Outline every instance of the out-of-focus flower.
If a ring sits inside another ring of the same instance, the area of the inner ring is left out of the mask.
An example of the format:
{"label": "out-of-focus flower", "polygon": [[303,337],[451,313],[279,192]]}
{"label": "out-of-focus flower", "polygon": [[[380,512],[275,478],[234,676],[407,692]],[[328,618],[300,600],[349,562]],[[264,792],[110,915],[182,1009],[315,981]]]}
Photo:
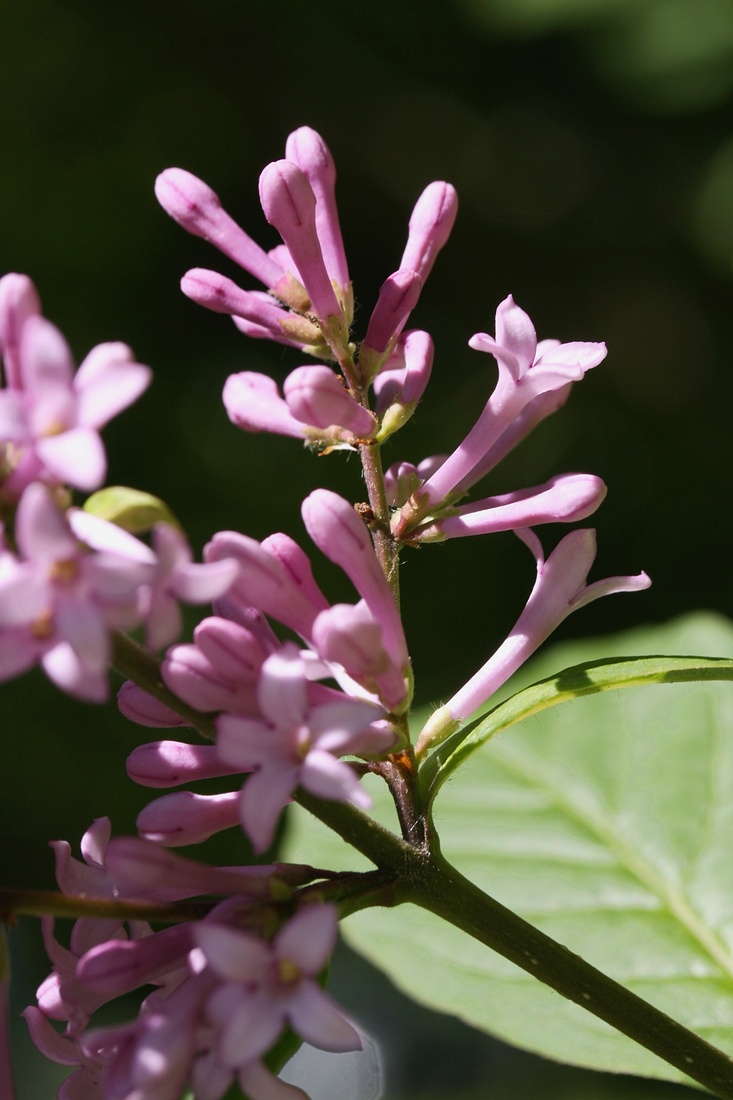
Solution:
{"label": "out-of-focus flower", "polygon": [[250,1067],[261,1067],[261,1058],[276,1041],[286,1023],[308,1043],[333,1053],[362,1049],[359,1034],[332,999],[319,987],[318,978],[334,948],[337,926],[336,910],[332,906],[311,904],[302,907],[279,931],[270,943],[238,930],[210,922],[200,922],[195,933],[199,949],[208,967],[220,981],[206,1003],[206,1013],[218,1033],[216,1048],[220,1061],[239,1074],[240,1085],[256,1100],[278,1094],[257,1088],[260,1072],[250,1072]]}
{"label": "out-of-focus flower", "polygon": [[225,763],[253,773],[244,785],[239,802],[242,825],[257,851],[264,851],[271,843],[280,813],[298,785],[320,797],[353,803],[366,809],[372,803],[351,767],[338,758],[346,754],[381,753],[395,740],[389,731],[371,727],[383,717],[381,710],[368,702],[344,698],[315,707],[309,705],[305,667],[296,647],[287,643],[281,651],[269,657],[262,668],[258,691],[261,719],[224,714],[217,721],[217,753]]}
{"label": "out-of-focus flower", "polygon": [[0,392],[0,493],[15,501],[32,480],[66,484],[85,490],[98,488],[106,476],[106,457],[98,429],[138,398],[151,382],[151,369],[135,362],[131,351],[124,343],[103,343],[92,350],[75,373],[70,349],[59,330],[41,315],[35,288],[25,276],[10,274],[0,280],[0,351],[4,356],[6,388]]}

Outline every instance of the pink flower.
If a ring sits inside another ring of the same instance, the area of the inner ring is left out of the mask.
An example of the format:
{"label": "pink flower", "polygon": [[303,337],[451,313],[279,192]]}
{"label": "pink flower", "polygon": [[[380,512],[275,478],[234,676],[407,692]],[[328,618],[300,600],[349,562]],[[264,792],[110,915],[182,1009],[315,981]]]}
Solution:
{"label": "pink flower", "polygon": [[157,523],[153,529],[152,539],[158,565],[155,578],[143,594],[142,616],[146,626],[146,642],[151,649],[160,649],[174,641],[181,634],[182,618],[179,601],[191,604],[204,604],[224,595],[231,585],[237,573],[237,563],[233,559],[201,564],[194,563],[190,548],[183,534],[169,523]]}
{"label": "pink flower", "polygon": [[[222,207],[218,197],[202,180],[179,168],[166,169],[156,180],[156,196],[166,212],[190,233],[208,240],[262,284],[271,294],[242,289],[225,276],[200,268],[190,270],[181,282],[185,295],[212,311],[231,314],[237,327],[250,337],[277,340],[323,358],[341,360],[349,351],[349,335],[353,317],[353,296],[335,198],[336,169],[330,152],[320,135],[308,127],[300,127],[287,138],[285,158],[266,165],[258,185],[265,219],[277,229],[284,243],[265,253]],[[410,219],[408,239],[399,268],[384,282],[359,355],[359,372],[364,383],[374,378],[398,340],[436,258],[448,238],[457,212],[457,194],[451,185],[440,180],[429,185],[418,199]],[[242,410],[242,423],[252,430],[283,430],[287,421],[279,416],[279,427],[250,427],[249,418]],[[293,427],[284,434],[299,434]]]}
{"label": "pink flower", "polygon": [[422,731],[416,747],[417,754],[423,754],[431,745],[440,741],[493,695],[548,637],[569,614],[602,596],[613,593],[638,591],[648,588],[652,582],[644,572],[634,576],[617,576],[587,584],[586,579],[596,555],[595,531],[591,529],[574,530],[564,537],[545,561],[540,542],[533,531],[527,529],[515,532],[532,549],[537,565],[537,577],[526,606],[509,635],[493,655],[479,670],[446,704],[435,711]]}
{"label": "pink flower", "polygon": [[[16,646],[16,654],[5,653],[6,663],[0,666],[0,679],[26,669],[39,660],[50,679],[65,692],[92,701],[101,701],[107,697],[107,670],[110,653],[109,632],[112,627],[133,627],[140,622],[139,594],[142,587],[155,579],[157,558],[145,545],[113,524],[77,510],[65,515],[58,510],[47,487],[33,482],[24,492],[16,513],[15,538],[22,556],[19,560],[8,552],[0,553],[0,638],[7,629]],[[93,540],[94,550],[79,540]]]}
{"label": "pink flower", "polygon": [[119,343],[100,344],[92,350],[75,373],[71,353],[61,333],[37,311],[37,298],[30,282],[19,283],[26,277],[11,275],[0,281],[0,347],[4,351],[9,388],[0,392],[0,454],[7,469],[3,490],[17,499],[30,480],[41,479],[53,484],[66,483],[87,491],[101,486],[106,473],[106,457],[98,430],[130,404],[148,387],[152,376],[149,368],[135,363],[129,348]]}
{"label": "pink flower", "polygon": [[408,674],[409,657],[400,614],[375,553],[371,538],[363,521],[347,501],[329,490],[319,489],[311,493],[303,502],[302,515],[310,537],[328,558],[340,566],[349,577],[376,621],[380,624],[385,648],[391,659],[404,676]]}
{"label": "pink flower", "polygon": [[242,372],[229,376],[224,386],[223,399],[230,420],[239,427],[252,432],[266,431],[295,437],[314,444],[329,445],[343,443],[353,446],[362,438],[373,437],[376,426],[376,418],[347,391],[337,375],[329,367],[313,365],[297,368],[286,378],[281,397],[276,383],[267,376],[252,372]]}
{"label": "pink flower", "polygon": [[438,542],[448,538],[518,529],[539,524],[557,522],[577,522],[588,517],[599,507],[606,495],[606,487],[599,477],[585,474],[556,475],[542,486],[509,493],[449,509],[446,514],[435,520],[419,526],[410,535],[415,542]]}
{"label": "pink flower", "polygon": [[[206,1014],[218,1033],[216,1048],[221,1062],[238,1073],[256,1065],[277,1039],[286,1023],[307,1042],[322,1049],[337,1052],[361,1049],[361,1041],[357,1031],[333,1001],[320,987],[318,979],[334,947],[337,929],[337,913],[333,906],[313,904],[301,907],[269,943],[244,932],[213,922],[199,922],[195,934],[200,952],[219,983],[206,1004]],[[251,1092],[247,1076],[239,1080],[256,1099],[269,1093]]]}
{"label": "pink flower", "polygon": [[430,378],[434,352],[432,340],[428,333],[418,330],[412,330],[402,336],[376,377],[373,386],[376,399],[376,411],[380,421],[379,442],[383,441],[392,433],[402,427],[413,414]]}
{"label": "pink flower", "polygon": [[395,520],[394,530],[397,537],[403,537],[422,517],[451,502],[490,469],[488,455],[494,463],[537,422],[561,404],[568,384],[580,380],[586,371],[599,364],[606,355],[605,344],[580,342],[561,344],[555,340],[547,340],[538,344],[532,322],[509,296],[496,310],[496,338],[481,332],[469,341],[471,347],[492,354],[498,363],[500,379],[478,420],[461,444],[412,496]]}
{"label": "pink flower", "polygon": [[361,786],[353,769],[338,758],[343,755],[383,752],[393,740],[391,733],[371,727],[384,716],[372,703],[345,698],[314,707],[309,702],[305,666],[295,646],[289,643],[269,657],[262,668],[259,689],[260,719],[223,715],[217,720],[217,751],[222,761],[243,771],[255,770],[241,791],[239,807],[243,827],[258,852],[264,851],[272,841],[279,815],[298,785],[322,798],[351,802],[362,807],[371,806],[371,800]]}

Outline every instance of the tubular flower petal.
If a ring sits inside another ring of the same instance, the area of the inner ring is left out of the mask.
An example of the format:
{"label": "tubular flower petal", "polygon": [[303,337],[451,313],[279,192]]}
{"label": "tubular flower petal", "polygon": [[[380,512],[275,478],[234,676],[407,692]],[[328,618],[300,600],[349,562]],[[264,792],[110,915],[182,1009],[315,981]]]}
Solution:
{"label": "tubular flower petal", "polygon": [[10,273],[0,278],[0,354],[3,360],[5,386],[9,389],[22,389],[23,383],[20,350],[21,333],[28,317],[41,315],[41,304],[36,288],[28,276],[15,273]]}
{"label": "tubular flower petal", "polygon": [[[585,372],[600,363],[607,353],[603,343],[577,343],[560,344],[556,341],[545,341],[538,346],[533,323],[509,296],[496,310],[496,338],[480,332],[470,340],[470,347],[493,354],[499,366],[498,382],[479,419],[460,445],[408,501],[394,525],[395,536],[402,537],[424,516],[452,498],[488,468],[486,458],[493,448],[502,448],[502,438],[532,402],[544,395],[559,390],[582,378]],[[525,433],[523,426],[513,433],[517,440]],[[548,414],[541,406],[534,410],[542,415]]]}
{"label": "tubular flower petal", "polygon": [[427,278],[439,252],[448,240],[456,218],[458,206],[457,193],[452,185],[443,181],[434,181],[424,190],[414,207],[409,223],[409,235],[400,266],[417,272],[423,281]]}
{"label": "tubular flower petal", "polygon": [[450,514],[435,521],[416,528],[412,537],[419,542],[438,542],[448,538],[510,530],[552,522],[577,522],[586,518],[599,507],[606,495],[606,487],[599,477],[585,474],[557,475],[542,486],[490,498],[452,509]]}
{"label": "tubular flower petal", "polygon": [[224,763],[242,770],[254,770],[254,774],[245,784],[240,796],[240,810],[243,827],[258,852],[264,851],[272,841],[279,816],[298,784],[326,799],[351,801],[360,805],[371,804],[352,769],[335,757],[351,752],[361,752],[372,742],[376,751],[383,751],[385,740],[383,731],[369,729],[384,713],[373,704],[349,699],[314,707],[310,704],[305,666],[295,646],[288,643],[263,664],[259,687],[260,719],[252,719],[223,714],[217,721],[217,751]]}
{"label": "tubular flower petal", "polygon": [[575,530],[564,537],[545,562],[540,542],[531,530],[526,529],[516,532],[533,552],[537,563],[537,578],[526,606],[506,640],[486,663],[448,702],[433,714],[421,733],[415,750],[420,754],[443,739],[480,706],[514,673],[571,612],[601,596],[617,592],[631,592],[646,589],[652,583],[645,573],[611,578],[588,585],[586,579],[596,555],[595,531],[591,529]]}
{"label": "tubular flower petal", "polygon": [[336,205],[335,194],[336,170],[332,156],[321,136],[309,127],[302,127],[289,135],[286,144],[286,158],[297,166],[308,179],[316,199],[316,227],[326,267],[331,280],[340,288],[342,295],[346,295],[350,284],[347,263]]}
{"label": "tubular flower petal", "polygon": [[210,187],[191,173],[178,168],[169,168],[159,175],[155,185],[156,198],[165,211],[188,232],[210,242],[232,260],[268,287],[272,287],[283,279],[285,272],[234,221],[224,210],[218,197]]}
{"label": "tubular flower petal", "polygon": [[398,609],[375,554],[370,536],[363,522],[348,502],[331,491],[320,489],[310,494],[303,503],[302,514],[309,535],[323,553],[332,561],[340,566],[349,577],[376,620],[381,624],[385,647],[391,658],[403,671],[409,663],[409,658],[401,620]]}
{"label": "tubular flower petal", "polygon": [[228,377],[223,394],[224,404],[230,419],[239,427],[252,432],[268,431],[322,444],[344,443],[353,446],[359,438],[373,436],[376,425],[375,417],[347,392],[330,367],[313,365],[296,368],[285,381],[283,398],[280,394],[276,383],[269,377],[251,372],[244,372]]}
{"label": "tubular flower petal", "polygon": [[388,277],[381,286],[378,298],[369,322],[360,357],[360,362],[365,379],[374,375],[398,338],[418,300],[422,289],[423,281],[417,273],[409,269],[401,269]]}
{"label": "tubular flower petal", "polygon": [[285,381],[283,389],[285,400],[292,414],[303,423],[323,430],[335,427],[351,432],[357,437],[367,437],[373,434],[376,424],[374,416],[348,393],[335,373],[327,366],[303,366],[293,371]]}

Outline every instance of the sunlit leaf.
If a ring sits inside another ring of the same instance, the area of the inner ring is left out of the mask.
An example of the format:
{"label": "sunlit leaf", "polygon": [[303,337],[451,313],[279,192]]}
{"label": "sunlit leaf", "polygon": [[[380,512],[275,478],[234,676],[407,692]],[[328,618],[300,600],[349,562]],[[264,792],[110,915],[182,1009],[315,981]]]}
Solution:
{"label": "sunlit leaf", "polygon": [[[568,947],[715,1044],[733,1053],[733,684],[704,682],[671,684],[589,695],[539,713],[485,746],[455,772],[434,806],[444,855],[479,886]],[[426,912],[409,906],[399,910],[365,910],[344,921],[345,938],[414,998],[518,1045],[556,1059],[588,1067],[679,1080],[678,1072],[514,966]],[[558,647],[522,674],[521,685],[556,668],[596,660],[610,653],[733,653],[733,628],[714,616],[699,616],[610,638]],[[356,868],[364,863],[301,811],[287,857]]]}
{"label": "sunlit leaf", "polygon": [[591,661],[567,668],[518,692],[503,703],[498,705],[483,719],[473,725],[468,733],[460,730],[446,741],[431,757],[421,772],[422,787],[431,800],[445,781],[474,752],[499,733],[544,710],[586,695],[625,688],[696,681],[733,680],[733,659],[699,657],[655,656]]}

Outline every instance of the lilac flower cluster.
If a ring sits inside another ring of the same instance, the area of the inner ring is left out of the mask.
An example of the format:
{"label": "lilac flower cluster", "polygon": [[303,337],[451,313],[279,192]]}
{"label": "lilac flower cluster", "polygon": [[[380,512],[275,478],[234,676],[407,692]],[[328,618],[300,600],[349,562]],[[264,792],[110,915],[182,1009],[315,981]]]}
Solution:
{"label": "lilac flower cluster", "polygon": [[[98,429],[144,390],[150,376],[121,344],[96,347],[74,375],[64,338],[42,317],[34,287],[23,275],[0,280],[0,339],[6,388],[0,394],[0,507],[6,523],[0,546],[0,679],[16,675],[38,662],[61,689],[93,702],[104,698],[115,636],[142,626],[148,651],[163,650],[155,683],[132,669],[117,698],[123,714],[142,726],[165,729],[189,726],[193,710],[214,730],[210,744],[165,739],[137,746],[127,761],[134,782],[164,791],[138,816],[139,837],[110,840],[108,822],[96,822],[83,840],[84,865],[56,842],[58,887],[68,896],[146,903],[209,899],[207,915],[161,928],[120,917],[81,917],[64,948],[47,920],[44,932],[53,970],[26,1016],[35,1042],[50,1058],[76,1068],[58,1093],[61,1100],[176,1100],[187,1086],[197,1100],[219,1100],[235,1080],[252,1100],[277,1100],[301,1094],[275,1077],[266,1062],[286,1026],[307,1042],[334,1051],[358,1048],[359,1036],[318,982],[336,937],[337,908],[320,897],[322,872],[276,865],[214,869],[169,851],[239,825],[258,856],[271,847],[282,812],[298,792],[367,809],[372,804],[359,779],[368,769],[386,777],[404,765],[413,776],[419,760],[493,694],[570,612],[602,594],[645,588],[646,574],[585,583],[595,554],[595,531],[574,529],[545,559],[534,525],[583,520],[598,508],[607,492],[600,478],[575,472],[556,476],[542,485],[464,503],[464,495],[541,421],[561,407],[573,386],[607,354],[603,343],[538,342],[530,318],[509,296],[497,309],[495,335],[477,334],[469,343],[498,363],[498,380],[469,435],[450,453],[381,469],[380,446],[409,420],[425,391],[435,356],[429,333],[406,326],[437,255],[448,239],[458,209],[451,184],[433,182],[416,201],[399,267],[384,281],[359,345],[352,340],[354,299],[336,207],[334,161],[321,137],[305,126],[288,137],[285,158],[267,166],[259,179],[263,213],[283,242],[266,252],[231,218],[208,185],[179,168],[160,175],[155,191],[164,209],[190,233],[206,239],[265,288],[245,289],[215,271],[196,269],[183,276],[182,289],[193,301],[230,316],[241,333],[288,346],[321,362],[297,366],[282,382],[246,370],[228,378],[222,398],[229,418],[244,430],[289,435],[322,452],[347,448],[361,453],[370,501],[357,509],[329,489],[314,490],[301,506],[304,525],[316,548],[344,571],[354,588],[354,602],[332,604],[316,583],[307,552],[284,532],[259,541],[230,530],[214,534],[197,565],[181,533],[168,523],[157,523],[147,543],[87,508],[69,507],[70,490],[99,488],[106,470]],[[495,531],[514,531],[536,557],[538,578],[514,629],[492,657],[431,718],[413,747],[407,729],[414,677],[398,604],[396,573],[400,548]],[[152,985],[134,1022],[109,1029],[90,1026],[96,1009],[130,990]],[[188,642],[180,643],[180,601],[213,605]],[[230,776],[233,789],[217,794],[169,789]]]}
{"label": "lilac flower cluster", "polygon": [[[23,1012],[34,1041],[47,1058],[75,1069],[58,1091],[59,1100],[91,1100],[100,1097],[157,1100],[178,1100],[188,1083],[198,1099],[218,1100],[235,1080],[252,1100],[294,1100],[304,1094],[274,1077],[263,1060],[287,1024],[313,1045],[332,1052],[360,1049],[360,1035],[320,986],[319,978],[333,949],[337,928],[336,908],[316,902],[302,906],[270,936],[265,935],[274,917],[269,902],[287,899],[299,877],[298,867],[212,868],[175,855],[137,837],[110,840],[109,820],[100,818],[85,835],[82,842],[83,864],[72,858],[67,843],[55,842],[57,884],[66,895],[106,898],[179,900],[202,894],[227,896],[203,920],[176,924],[155,932],[147,922],[80,918],[73,926],[69,949],[57,942],[50,917],[43,920],[44,940],[54,970],[38,989],[38,1003]],[[143,1000],[138,1018],[128,1025],[88,1029],[93,1012],[122,995],[146,986],[155,987]],[[62,1035],[50,1021],[65,1022]]]}

